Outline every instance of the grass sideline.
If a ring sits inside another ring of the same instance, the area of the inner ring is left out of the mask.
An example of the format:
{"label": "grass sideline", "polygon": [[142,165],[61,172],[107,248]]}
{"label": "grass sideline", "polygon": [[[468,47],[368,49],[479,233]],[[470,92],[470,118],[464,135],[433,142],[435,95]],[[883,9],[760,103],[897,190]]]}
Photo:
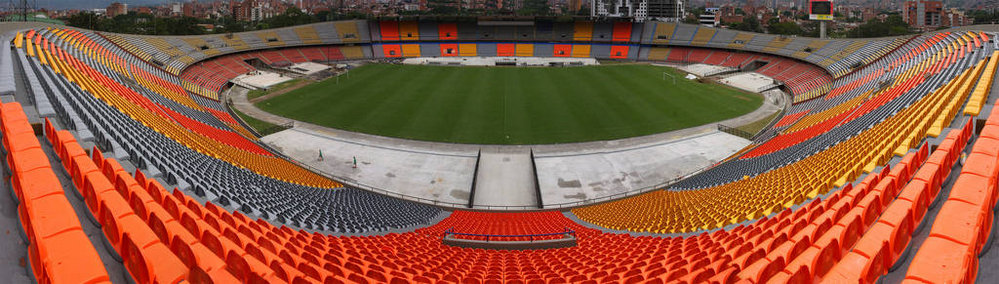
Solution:
{"label": "grass sideline", "polygon": [[[334,78],[306,86],[255,104],[265,111],[298,120],[335,128],[378,135],[428,141],[480,144],[548,144],[617,139],[664,132],[697,126],[739,116],[757,109],[762,103],[761,96],[714,83],[704,83],[683,79],[684,74],[668,67],[630,64],[559,68],[537,67],[469,67],[374,64],[356,68],[338,81]],[[669,78],[664,79],[663,71],[676,76],[676,84]]]}
{"label": "grass sideline", "polygon": [[275,133],[281,130],[277,125],[264,121],[255,118],[251,116],[245,114],[234,108],[232,108],[232,111],[237,114],[240,118],[256,131],[256,132],[262,136],[264,136]]}
{"label": "grass sideline", "polygon": [[274,92],[293,86],[304,80],[299,78],[300,79],[294,79],[284,82],[277,84],[266,90],[259,89],[255,90],[250,90],[247,94],[248,101],[265,95]]}

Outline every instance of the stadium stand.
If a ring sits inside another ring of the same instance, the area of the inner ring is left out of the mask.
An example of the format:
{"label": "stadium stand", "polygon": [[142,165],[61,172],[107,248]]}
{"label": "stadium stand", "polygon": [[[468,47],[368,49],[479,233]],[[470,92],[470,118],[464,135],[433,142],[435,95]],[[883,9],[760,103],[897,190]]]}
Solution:
{"label": "stadium stand", "polygon": [[[236,34],[189,37],[155,37],[101,33],[65,28],[33,28],[2,38],[13,46],[0,61],[1,95],[15,92],[14,79],[24,83],[25,102],[45,120],[39,131],[32,128],[21,102],[0,103],[1,142],[22,231],[28,247],[27,266],[37,283],[111,283],[106,263],[121,263],[134,283],[314,283],[552,282],[813,283],[879,282],[885,274],[903,272],[906,283],[969,283],[977,281],[980,256],[990,249],[997,198],[995,166],[999,152],[999,109],[987,105],[999,54],[987,33],[947,31],[891,39],[831,40],[779,37],[673,23],[544,23],[530,29],[494,27],[490,30],[472,23],[346,21]],[[700,63],[738,68],[757,61],[756,72],[781,80],[795,97],[786,114],[738,155],[670,187],[636,196],[570,210],[514,213],[455,211],[439,222],[443,210],[343,186],[268,152],[226,111],[218,96],[230,79],[255,69],[247,60],[277,66],[310,61],[327,63],[340,60],[428,55],[428,48],[442,55],[480,55],[586,57]],[[575,248],[516,251],[471,249],[445,246],[440,239],[449,232],[460,238],[514,241],[555,238],[546,234],[569,231],[580,239]],[[85,221],[100,225],[100,233],[89,237],[80,227]],[[922,227],[930,227],[925,242],[916,238]],[[983,128],[972,117],[989,112]],[[947,180],[955,166],[962,166],[952,183]],[[650,233],[640,237],[611,230]],[[524,42],[495,42],[524,36]],[[406,232],[358,236],[377,231]],[[549,37],[558,44],[534,43]],[[101,258],[100,251],[114,252],[110,258]],[[908,259],[907,272],[898,268]]]}
{"label": "stadium stand", "polygon": [[[228,141],[205,129],[192,121],[177,115],[169,108],[153,107],[155,103],[135,92],[116,81],[119,75],[101,63],[87,56],[77,58],[71,54],[104,53],[108,51],[90,39],[96,35],[69,30],[59,36],[47,31],[43,34],[52,40],[43,47],[24,43],[23,48],[38,48],[38,58],[49,58],[52,69],[38,64],[34,56],[30,59],[36,68],[54,80],[68,97],[64,97],[77,113],[85,114],[77,117],[94,133],[95,143],[105,149],[112,149],[115,156],[127,159],[141,168],[203,198],[262,217],[305,228],[345,232],[381,230],[425,222],[439,213],[439,209],[405,202],[354,189],[329,189],[300,185],[311,184],[334,188],[339,185],[276,157],[239,151],[233,146],[216,140]],[[367,210],[389,212],[410,211],[406,214],[379,219],[367,219]],[[77,50],[70,40],[78,43],[81,49]],[[250,169],[238,168],[234,165],[247,165]],[[319,205],[318,200],[325,200],[326,205]],[[278,162],[287,166],[273,167]],[[131,133],[125,137],[119,133]]]}
{"label": "stadium stand", "polygon": [[[723,50],[680,47],[672,47],[664,61],[680,63],[699,63],[724,66],[735,68],[741,68],[750,63],[758,61],[766,64],[756,69],[757,72],[779,80],[788,87],[796,102],[808,100],[825,92],[821,92],[810,96],[810,91],[823,88],[829,88],[833,78],[823,70],[815,65],[768,55],[744,53],[735,53]],[[648,60],[661,60],[663,49],[653,49],[648,56]]]}
{"label": "stadium stand", "polygon": [[[257,69],[246,62],[255,59],[272,63],[276,60],[288,64],[307,62],[319,62],[323,63],[343,60],[347,59],[339,46],[323,46],[319,47],[310,47],[281,49],[276,52],[264,52],[254,51],[243,53],[225,55],[200,62],[185,69],[179,76],[185,81],[207,90],[214,95],[203,95],[210,98],[217,99],[217,95],[226,87],[230,85],[229,80]],[[295,55],[294,57],[284,56],[285,53]],[[399,47],[400,54],[406,53]]]}
{"label": "stadium stand", "polygon": [[[171,194],[139,172],[133,176],[114,170],[116,183],[112,185],[108,174],[99,170],[98,164],[117,164],[111,159],[105,159],[95,150],[93,160],[80,151],[75,154],[60,154],[61,159],[72,157],[74,168],[90,169],[75,171],[74,181],[82,177],[87,186],[82,194],[87,200],[100,198],[100,208],[90,213],[124,211],[123,217],[100,219],[107,225],[120,220],[132,226],[110,225],[128,232],[105,231],[109,241],[119,235],[144,236],[152,245],[132,251],[151,252],[126,261],[134,278],[140,280],[153,274],[158,279],[176,277],[247,281],[364,281],[375,282],[457,280],[500,281],[559,280],[572,282],[586,280],[639,282],[646,280],[702,282],[771,281],[842,279],[843,263],[867,242],[868,234],[858,238],[858,232],[875,230],[895,216],[890,210],[897,204],[929,205],[933,182],[924,181],[922,173],[946,170],[934,161],[953,164],[972,128],[966,127],[947,136],[952,146],[941,146],[930,156],[926,146],[907,154],[897,166],[869,176],[855,187],[849,187],[795,210],[788,209],[752,224],[687,238],[637,237],[604,233],[577,225],[555,212],[521,213],[477,213],[460,211],[425,231],[432,234],[409,233],[372,237],[333,237],[292,230],[222,210],[210,203],[202,205],[177,191]],[[537,232],[553,225],[575,226],[581,236],[578,247],[556,250],[521,251],[515,254],[504,251],[465,249],[442,246],[435,236],[453,224],[478,232]],[[922,193],[889,185],[913,176]],[[68,132],[47,131],[65,137],[52,145],[78,149]],[[150,265],[136,259],[147,259],[153,254],[170,261]],[[899,198],[886,207],[886,199],[895,192]],[[456,265],[436,260],[443,258],[452,259]]]}
{"label": "stadium stand", "polygon": [[631,41],[632,30],[633,26],[632,23],[626,22],[615,22],[613,26],[613,38],[612,38],[614,42],[627,42]]}
{"label": "stadium stand", "polygon": [[[987,248],[986,244],[991,238],[996,200],[996,192],[994,181],[998,173],[995,169],[997,149],[996,144],[999,134],[996,130],[999,120],[999,111],[993,109],[964,163],[964,167],[954,183],[949,194],[944,200],[930,230],[929,235],[917,249],[906,274],[905,281],[916,283],[969,283],[976,282],[979,267],[978,258]],[[961,157],[946,157],[952,159],[965,158]],[[959,142],[945,145],[957,145]]]}
{"label": "stadium stand", "polygon": [[[837,143],[824,139],[811,139],[807,149],[818,149],[817,153],[788,160],[797,161],[778,168],[759,168],[761,159],[753,159],[752,167],[763,171],[753,177],[743,170],[731,172],[732,178],[728,181],[710,177],[718,172],[749,164],[728,162],[725,167],[717,167],[682,182],[674,189],[653,192],[628,199],[572,210],[583,219],[607,228],[657,232],[687,232],[721,227],[767,215],[827,192],[831,187],[844,185],[862,172],[868,172],[897,153],[905,153],[917,138],[922,138],[936,126],[947,125],[967,93],[969,80],[976,80],[984,63],[979,57],[959,52],[948,53],[946,48],[934,53],[944,56],[929,56],[930,52],[921,53],[924,60],[906,73],[910,78],[865,104],[865,108],[873,111],[856,111],[847,113],[853,118],[832,132],[824,125],[822,136],[842,135],[847,138]],[[954,35],[937,34],[933,46],[969,49],[963,39]],[[681,190],[682,186],[690,186],[699,182],[710,182],[716,184],[698,189]],[[923,74],[939,74],[944,71],[947,81],[938,76],[928,82]],[[937,85],[941,88],[920,99],[924,91],[933,90]],[[696,207],[672,206],[668,204],[697,204]],[[909,104],[900,102],[911,102],[912,106],[898,111],[893,111]],[[906,54],[915,55],[919,50],[905,50]],[[771,140],[766,143],[788,143],[783,140]],[[823,174],[809,174],[810,171],[819,169]],[[927,117],[931,119],[912,119],[916,117]],[[816,167],[821,164],[830,166]]]}

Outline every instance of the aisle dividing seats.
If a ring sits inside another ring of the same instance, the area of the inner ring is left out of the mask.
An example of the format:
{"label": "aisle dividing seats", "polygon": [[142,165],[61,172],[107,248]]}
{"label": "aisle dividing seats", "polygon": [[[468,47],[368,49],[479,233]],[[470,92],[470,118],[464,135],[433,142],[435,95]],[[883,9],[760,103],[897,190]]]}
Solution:
{"label": "aisle dividing seats", "polygon": [[[166,208],[155,200],[162,200],[166,193],[158,182],[141,178],[137,180],[130,175],[113,159],[104,159],[96,147],[92,150],[93,158],[89,157],[66,129],[56,131],[52,125],[47,123],[46,128],[47,137],[63,163],[66,171],[70,173],[76,187],[94,218],[100,223],[106,240],[118,254],[132,277],[138,283],[176,283],[189,277],[192,269],[196,268],[207,277],[231,283],[251,280],[247,278],[240,279],[229,273],[238,267],[228,267],[219,255],[215,255],[198,241],[199,237],[185,230],[180,221],[170,214],[171,208]],[[212,232],[219,237],[222,232]]]}
{"label": "aisle dividing seats", "polygon": [[0,109],[0,129],[6,160],[7,170],[11,176],[9,182],[18,202],[17,213],[28,242],[28,259],[31,271],[38,283],[110,283],[110,279],[96,250],[83,230],[78,218],[49,162],[20,104],[16,102],[1,104]]}
{"label": "aisle dividing seats", "polygon": [[923,222],[923,218],[940,191],[942,182],[950,173],[951,169],[960,156],[972,134],[972,123],[968,121],[964,128],[950,131],[946,138],[927,160],[925,165],[916,171],[908,171],[910,175],[901,176],[893,181],[895,185],[887,184],[883,186],[880,184],[873,189],[878,192],[880,203],[882,205],[880,217],[859,239],[851,249],[845,248],[848,252],[833,268],[823,282],[832,283],[875,282],[880,276],[889,272],[902,257],[915,231]]}
{"label": "aisle dividing seats", "polygon": [[993,108],[984,127],[964,162],[964,167],[954,183],[949,196],[943,203],[938,214],[932,224],[929,236],[916,251],[906,274],[905,283],[974,283],[978,273],[978,257],[984,253],[983,249],[992,238],[991,234],[997,196],[996,181],[999,176],[999,168],[996,161],[999,156],[999,109]]}
{"label": "aisle dividing seats", "polygon": [[973,116],[977,116],[980,112],[986,100],[991,92],[992,85],[993,83],[997,65],[999,65],[999,50],[997,50],[992,53],[987,65],[981,78],[978,82],[963,112],[965,114]]}

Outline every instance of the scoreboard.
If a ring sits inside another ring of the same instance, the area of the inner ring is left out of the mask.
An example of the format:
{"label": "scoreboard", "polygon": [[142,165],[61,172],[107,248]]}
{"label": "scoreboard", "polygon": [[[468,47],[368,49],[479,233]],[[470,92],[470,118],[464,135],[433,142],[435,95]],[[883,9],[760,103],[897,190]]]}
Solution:
{"label": "scoreboard", "polygon": [[830,21],[833,20],[833,5],[831,0],[810,0],[809,5],[809,19],[812,20]]}

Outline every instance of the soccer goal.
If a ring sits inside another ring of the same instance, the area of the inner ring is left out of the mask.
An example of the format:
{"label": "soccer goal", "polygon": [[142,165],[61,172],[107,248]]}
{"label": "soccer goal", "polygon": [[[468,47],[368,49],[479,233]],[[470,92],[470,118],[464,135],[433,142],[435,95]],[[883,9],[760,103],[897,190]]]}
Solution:
{"label": "soccer goal", "polygon": [[674,85],[676,84],[676,79],[674,75],[667,73],[669,72],[664,72],[662,73],[663,75],[662,80],[665,81],[667,80],[667,77],[671,78]]}

